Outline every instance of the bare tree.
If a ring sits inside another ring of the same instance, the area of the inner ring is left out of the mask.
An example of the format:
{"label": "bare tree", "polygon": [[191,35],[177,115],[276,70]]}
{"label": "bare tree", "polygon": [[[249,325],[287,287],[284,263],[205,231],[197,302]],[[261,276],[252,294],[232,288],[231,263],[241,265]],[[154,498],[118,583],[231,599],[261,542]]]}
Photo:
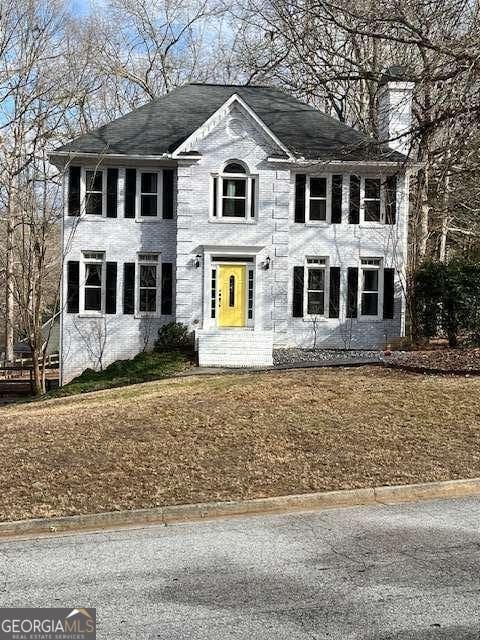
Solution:
{"label": "bare tree", "polygon": [[14,337],[21,337],[27,340],[31,349],[36,393],[40,393],[44,387],[39,366],[45,353],[42,325],[47,315],[55,311],[59,277],[58,224],[61,208],[58,177],[46,160],[46,152],[61,140],[67,129],[65,125],[75,111],[75,93],[62,74],[65,69],[68,49],[65,34],[66,15],[61,1],[39,0],[19,0],[8,15],[11,26],[4,56],[0,60],[0,76],[3,80],[0,104],[0,134],[3,138],[0,153],[0,218],[4,225],[5,249],[0,255],[0,268],[4,273],[5,295],[5,355],[7,360],[12,360]]}
{"label": "bare tree", "polygon": [[104,358],[108,335],[107,319],[105,318],[91,319],[87,324],[74,322],[74,326],[83,344],[92,364],[92,368],[102,371],[104,367]]}
{"label": "bare tree", "polygon": [[446,223],[442,212],[466,174],[472,174],[472,158],[462,153],[472,145],[472,132],[477,131],[480,112],[479,92],[480,46],[479,3],[465,0],[388,0],[380,4],[371,0],[320,0],[314,4],[308,0],[246,0],[241,7],[232,7],[231,12],[245,24],[238,63],[251,81],[277,82],[300,97],[323,109],[340,120],[357,127],[383,142],[377,117],[379,84],[387,67],[403,68],[403,79],[415,82],[411,159],[419,163],[420,171],[412,182],[410,252],[412,270],[428,256],[436,256],[449,228],[462,228],[455,220],[462,208],[448,211]]}

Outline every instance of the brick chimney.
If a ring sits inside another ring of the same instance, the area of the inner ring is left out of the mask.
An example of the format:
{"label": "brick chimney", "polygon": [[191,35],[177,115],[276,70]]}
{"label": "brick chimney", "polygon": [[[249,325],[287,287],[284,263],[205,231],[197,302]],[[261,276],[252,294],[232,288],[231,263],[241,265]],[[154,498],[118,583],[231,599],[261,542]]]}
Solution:
{"label": "brick chimney", "polygon": [[412,124],[412,100],[414,83],[404,79],[408,76],[408,71],[404,66],[396,65],[386,69],[380,79],[378,97],[379,139],[393,149],[407,155],[410,151],[411,137],[408,133]]}

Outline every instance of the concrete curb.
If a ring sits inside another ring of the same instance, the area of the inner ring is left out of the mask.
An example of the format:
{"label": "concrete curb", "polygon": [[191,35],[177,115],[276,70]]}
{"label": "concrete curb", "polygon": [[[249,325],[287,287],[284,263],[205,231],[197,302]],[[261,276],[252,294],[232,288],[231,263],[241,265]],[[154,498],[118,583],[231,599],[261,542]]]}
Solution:
{"label": "concrete curb", "polygon": [[36,519],[8,522],[0,522],[0,538],[72,532],[91,531],[158,524],[166,525],[175,523],[190,522],[220,517],[242,516],[358,506],[376,504],[385,505],[424,500],[480,495],[480,478],[476,478],[409,485],[386,486],[314,493],[265,498],[242,501],[215,502],[170,506],[148,509],[132,510],[42,519]]}

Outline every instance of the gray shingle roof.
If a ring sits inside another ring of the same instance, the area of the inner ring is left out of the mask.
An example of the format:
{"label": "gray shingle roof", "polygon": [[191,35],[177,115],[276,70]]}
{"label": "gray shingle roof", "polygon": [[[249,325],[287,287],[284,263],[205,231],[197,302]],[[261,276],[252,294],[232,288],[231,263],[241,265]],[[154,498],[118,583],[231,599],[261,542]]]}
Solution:
{"label": "gray shingle roof", "polygon": [[374,140],[347,126],[275,88],[260,86],[249,86],[190,84],[179,88],[164,96],[154,100],[124,116],[82,136],[61,147],[57,151],[143,155],[160,155],[172,152],[235,93],[241,97],[295,156],[307,159],[332,160],[368,160],[401,161],[405,159],[403,155],[386,148],[381,149]]}

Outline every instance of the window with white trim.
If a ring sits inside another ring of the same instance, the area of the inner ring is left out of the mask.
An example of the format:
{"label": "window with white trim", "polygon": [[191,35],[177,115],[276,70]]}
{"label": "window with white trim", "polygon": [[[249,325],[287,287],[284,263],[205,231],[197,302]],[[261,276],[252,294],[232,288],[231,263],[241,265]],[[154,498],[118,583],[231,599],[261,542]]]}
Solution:
{"label": "window with white trim", "polygon": [[361,258],[360,281],[360,315],[364,317],[370,317],[375,318],[380,316],[381,311],[380,306],[380,302],[382,298],[383,284],[383,264],[382,259],[376,258]]}
{"label": "window with white trim", "polygon": [[139,218],[149,218],[161,216],[161,199],[159,195],[161,192],[161,172],[143,171],[138,171],[139,190]]}
{"label": "window with white trim", "polygon": [[304,302],[305,307],[304,311],[304,315],[309,316],[326,316],[327,284],[328,275],[327,272],[327,258],[319,257],[306,257],[305,268],[304,285],[305,289]]}
{"label": "window with white trim", "polygon": [[160,307],[159,302],[159,276],[159,254],[142,253],[138,255],[138,312],[141,314],[156,314]]}
{"label": "window with white trim", "polygon": [[363,200],[361,208],[362,212],[362,222],[371,223],[385,223],[384,183],[381,177],[362,177],[361,191]]}
{"label": "window with white trim", "polygon": [[104,309],[105,291],[105,254],[102,252],[89,252],[83,252],[83,270],[84,274],[83,279],[83,303],[82,308],[84,312],[103,313]]}
{"label": "window with white trim", "polygon": [[211,216],[213,220],[232,221],[254,221],[256,206],[256,178],[251,175],[246,165],[238,161],[230,161],[224,167],[220,173],[212,176],[212,191]]}
{"label": "window with white trim", "polygon": [[84,172],[85,198],[85,214],[90,215],[100,216],[104,215],[105,191],[105,182],[104,171],[101,169],[90,169],[86,168]]}
{"label": "window with white trim", "polygon": [[331,219],[331,176],[307,176],[306,195],[306,222],[320,222],[329,223]]}

